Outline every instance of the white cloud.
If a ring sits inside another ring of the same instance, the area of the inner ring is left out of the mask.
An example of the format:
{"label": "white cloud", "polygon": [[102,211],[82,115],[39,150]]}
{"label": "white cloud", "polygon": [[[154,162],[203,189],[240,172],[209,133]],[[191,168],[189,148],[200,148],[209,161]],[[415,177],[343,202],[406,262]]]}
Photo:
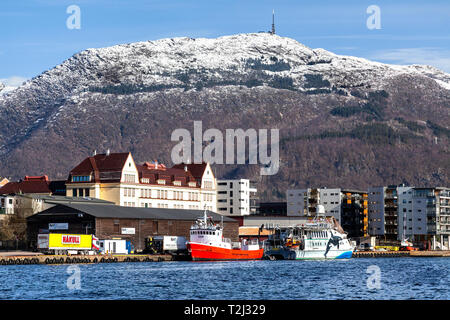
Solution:
{"label": "white cloud", "polygon": [[368,57],[369,59],[376,60],[381,62],[408,65],[412,64],[429,65],[450,73],[450,50],[443,50],[439,48],[427,47],[422,48],[409,48],[397,49],[381,50],[376,52]]}

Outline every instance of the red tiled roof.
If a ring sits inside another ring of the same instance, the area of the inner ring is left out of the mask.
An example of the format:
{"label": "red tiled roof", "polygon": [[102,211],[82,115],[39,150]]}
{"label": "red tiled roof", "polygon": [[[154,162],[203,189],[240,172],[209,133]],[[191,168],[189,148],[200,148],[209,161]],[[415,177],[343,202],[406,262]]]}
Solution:
{"label": "red tiled roof", "polygon": [[184,169],[186,165],[188,171],[197,179],[201,179],[207,166],[207,163],[204,163],[204,162],[200,164],[185,164],[183,163],[175,165],[172,168],[185,170]]}
{"label": "red tiled roof", "polygon": [[149,166],[144,163],[144,165],[137,165],[138,170],[140,179],[145,178],[149,179],[149,184],[157,184],[157,180],[165,180],[166,184],[170,184],[172,185],[174,181],[180,181],[182,186],[188,186],[188,182],[196,182],[195,178],[188,170],[187,172],[181,169],[171,168],[167,168],[159,163],[158,168],[160,169],[154,169],[153,170],[154,166]]}
{"label": "red tiled roof", "polygon": [[[200,186],[201,180],[207,165],[206,163],[198,164],[180,164],[168,169],[165,165],[156,163],[146,162],[142,165],[136,165],[138,172],[140,181],[142,184],[142,178],[149,179],[149,184],[157,184],[157,180],[165,180],[167,185],[173,185],[173,181],[180,181],[182,186],[188,186],[189,182],[196,182],[196,187]],[[104,154],[99,154],[85,159],[71,171],[67,181],[70,182],[72,176],[94,175],[94,182],[119,182],[121,177],[119,174],[122,170],[130,153],[112,153],[108,155]],[[184,169],[187,165],[187,171]]]}
{"label": "red tiled roof", "polygon": [[[89,175],[94,174],[94,181],[99,182],[100,180],[100,172],[121,172],[130,153],[112,153],[108,155],[104,154],[98,154],[92,157],[89,157],[85,159],[78,165],[70,171],[70,173],[68,181],[70,181],[70,177],[74,175]],[[112,178],[107,180],[112,182],[121,179],[116,179]]]}
{"label": "red tiled roof", "polygon": [[0,188],[0,194],[4,194],[33,193],[39,193],[50,194],[52,193],[49,187],[49,181],[37,180],[33,180],[29,181],[10,182]]}

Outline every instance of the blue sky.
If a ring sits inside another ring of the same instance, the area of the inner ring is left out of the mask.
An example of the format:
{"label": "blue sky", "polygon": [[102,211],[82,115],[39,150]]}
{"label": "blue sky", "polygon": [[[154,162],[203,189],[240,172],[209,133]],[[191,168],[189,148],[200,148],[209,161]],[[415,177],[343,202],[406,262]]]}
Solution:
{"label": "blue sky", "polygon": [[[377,61],[398,64],[429,64],[450,73],[450,1],[380,0],[315,0],[226,0],[193,1],[187,0],[69,0],[2,0],[0,8],[0,80],[14,86],[26,79],[37,75],[59,64],[74,54],[87,48],[111,46],[117,44],[184,36],[210,38],[232,34],[265,31],[271,28],[271,11],[275,8],[277,33],[282,36],[290,37],[312,48],[323,48],[336,53],[362,57]],[[78,5],[81,11],[81,29],[69,30],[65,23],[70,15],[66,11],[69,5]],[[366,23],[370,15],[366,11],[371,4],[380,7],[381,29],[368,30]]]}

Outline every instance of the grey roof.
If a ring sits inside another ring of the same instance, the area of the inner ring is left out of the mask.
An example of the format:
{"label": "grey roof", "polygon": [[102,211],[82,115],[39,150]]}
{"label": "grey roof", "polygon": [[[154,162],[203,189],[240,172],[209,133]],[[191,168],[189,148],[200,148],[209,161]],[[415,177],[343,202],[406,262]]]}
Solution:
{"label": "grey roof", "polygon": [[113,202],[96,198],[88,197],[71,197],[67,196],[51,195],[25,195],[31,198],[42,200],[46,202],[47,203],[60,204],[58,203],[64,204],[69,203],[90,203],[94,204],[98,203],[103,204],[109,204],[113,205],[115,203]]}
{"label": "grey roof", "polygon": [[[82,212],[98,218],[122,218],[141,219],[164,220],[184,220],[193,221],[204,215],[204,210],[178,209],[152,208],[128,207],[113,205],[74,203],[63,203],[65,204],[60,204],[29,217],[37,218],[35,217],[42,216],[68,214],[68,210],[73,209],[73,213]],[[221,221],[222,217],[224,222],[237,222],[237,220],[230,218],[208,210],[207,215],[212,217],[213,220],[218,222]]]}

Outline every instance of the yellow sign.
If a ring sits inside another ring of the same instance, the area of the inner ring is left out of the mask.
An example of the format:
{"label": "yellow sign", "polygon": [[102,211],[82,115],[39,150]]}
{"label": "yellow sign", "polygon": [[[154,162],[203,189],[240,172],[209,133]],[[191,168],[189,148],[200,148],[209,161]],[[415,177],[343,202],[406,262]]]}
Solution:
{"label": "yellow sign", "polygon": [[49,248],[52,249],[75,248],[80,249],[92,249],[92,235],[88,235],[66,234],[58,234],[52,233],[54,234],[49,234]]}

